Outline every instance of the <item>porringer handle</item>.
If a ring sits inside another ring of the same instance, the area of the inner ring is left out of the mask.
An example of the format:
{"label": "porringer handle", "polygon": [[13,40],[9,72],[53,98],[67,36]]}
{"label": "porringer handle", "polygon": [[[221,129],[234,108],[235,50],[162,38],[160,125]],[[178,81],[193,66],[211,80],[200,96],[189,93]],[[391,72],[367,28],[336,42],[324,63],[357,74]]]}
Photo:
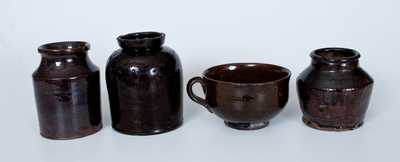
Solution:
{"label": "porringer handle", "polygon": [[205,85],[202,78],[200,77],[194,77],[188,81],[186,88],[188,95],[190,98],[190,99],[199,104],[203,106],[211,113],[213,113],[207,103],[206,100],[200,97],[195,94],[194,95],[193,89],[193,85],[197,83],[201,83],[200,84],[204,91],[205,87]]}

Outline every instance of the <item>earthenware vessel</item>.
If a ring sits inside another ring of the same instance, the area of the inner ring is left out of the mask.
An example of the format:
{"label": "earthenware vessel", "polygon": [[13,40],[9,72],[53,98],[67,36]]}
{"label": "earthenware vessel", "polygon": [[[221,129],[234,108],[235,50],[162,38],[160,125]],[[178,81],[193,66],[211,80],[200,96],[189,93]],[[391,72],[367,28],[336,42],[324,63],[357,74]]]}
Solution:
{"label": "earthenware vessel", "polygon": [[[288,98],[288,85],[290,77],[290,70],[276,65],[256,63],[232,63],[212,67],[203,72],[202,77],[195,77],[190,80],[187,85],[187,92],[190,98],[195,102],[207,108],[209,112],[214,113],[225,121],[226,125],[232,128],[242,130],[251,130],[263,128],[268,125],[269,121],[281,111],[287,102]],[[192,88],[195,83],[200,83],[203,89],[206,98],[204,99],[194,94]]]}
{"label": "earthenware vessel", "polygon": [[87,55],[89,48],[89,43],[78,41],[71,41],[67,42],[59,42],[46,44],[39,47],[38,50],[41,55],[41,61],[39,66],[33,74],[33,79],[41,136],[52,139],[72,139],[86,136],[94,133],[100,130],[102,126],[101,118],[99,69],[91,61]]}
{"label": "earthenware vessel", "polygon": [[122,48],[114,52],[109,58],[106,69],[106,78],[112,117],[112,125],[114,129],[124,134],[137,135],[149,135],[162,133],[176,129],[181,125],[183,120],[182,113],[182,69],[180,61],[174,50],[164,45],[165,33],[151,32],[141,32],[123,35],[117,38],[119,45]]}
{"label": "earthenware vessel", "polygon": [[373,80],[359,65],[360,54],[355,50],[343,48],[325,48],[316,50],[311,53],[312,62],[310,66],[304,71],[300,75],[297,79],[297,84],[298,94],[300,101],[300,105],[303,112],[303,122],[309,126],[316,129],[332,131],[342,131],[355,129],[361,126],[368,106],[373,86]]}

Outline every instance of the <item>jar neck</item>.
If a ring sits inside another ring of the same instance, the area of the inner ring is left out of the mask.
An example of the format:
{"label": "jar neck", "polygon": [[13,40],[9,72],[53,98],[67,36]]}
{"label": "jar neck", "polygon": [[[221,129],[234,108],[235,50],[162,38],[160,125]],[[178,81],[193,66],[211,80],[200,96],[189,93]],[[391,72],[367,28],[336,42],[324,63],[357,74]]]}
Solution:
{"label": "jar neck", "polygon": [[83,53],[79,53],[63,54],[54,55],[52,54],[41,54],[42,61],[43,60],[74,60],[78,61],[81,60],[85,60],[87,57],[87,52]]}
{"label": "jar neck", "polygon": [[66,41],[64,42],[58,42],[45,44],[39,47],[38,50],[42,57],[41,61],[41,65],[47,65],[49,66],[54,64],[57,66],[73,65],[82,64],[86,64],[88,58],[87,56],[87,52],[90,48],[90,47],[89,43],[85,42],[77,41]]}
{"label": "jar neck", "polygon": [[86,58],[87,54],[87,52],[90,48],[90,44],[86,42],[80,41],[65,41],[63,42],[58,42],[50,43],[42,45],[38,48],[38,52],[42,55],[42,58],[49,59],[53,59],[72,58],[78,58],[76,59],[82,58]]}
{"label": "jar neck", "polygon": [[359,67],[359,62],[357,61],[350,62],[334,63],[326,63],[314,60],[312,60],[312,65],[317,68],[321,70],[329,70],[327,71],[336,70],[344,71],[349,70],[353,70]]}
{"label": "jar neck", "polygon": [[322,48],[324,49],[319,49],[312,52],[310,56],[311,56],[312,60],[312,65],[320,70],[326,70],[330,71],[335,70],[342,71],[346,71],[355,69],[359,67],[359,62],[360,54],[356,51],[351,49],[341,48]]}
{"label": "jar neck", "polygon": [[140,32],[136,33],[131,33],[124,35],[119,36],[117,39],[119,45],[124,51],[128,51],[128,53],[145,53],[149,54],[149,51],[157,51],[161,50],[162,46],[164,43],[165,38],[165,34],[164,33],[154,32]]}

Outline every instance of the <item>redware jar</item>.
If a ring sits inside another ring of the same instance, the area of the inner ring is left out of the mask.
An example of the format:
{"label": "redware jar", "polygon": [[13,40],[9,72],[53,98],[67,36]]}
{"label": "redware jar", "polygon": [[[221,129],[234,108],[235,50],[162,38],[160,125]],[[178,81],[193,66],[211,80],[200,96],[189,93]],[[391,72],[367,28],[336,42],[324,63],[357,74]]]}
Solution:
{"label": "redware jar", "polygon": [[156,32],[140,32],[123,35],[117,38],[119,44],[121,48],[114,52],[109,58],[106,69],[106,78],[112,117],[112,125],[114,129],[122,133],[133,135],[146,135],[157,134],[167,132],[177,128],[182,124],[182,69],[180,61],[176,53],[169,47],[163,46],[165,34]]}
{"label": "redware jar", "polygon": [[91,61],[87,55],[89,48],[89,43],[78,41],[70,41],[68,42],[59,42],[46,44],[39,47],[38,50],[42,57],[39,67],[33,74],[34,89],[40,126],[40,132],[43,137],[54,139],[70,139],[82,137],[92,134],[100,130],[102,126],[101,117],[100,90],[99,69]]}
{"label": "redware jar", "polygon": [[313,128],[322,130],[337,131],[352,130],[360,127],[363,123],[364,117],[367,110],[373,86],[373,80],[359,65],[360,54],[355,50],[343,48],[325,48],[316,50],[311,53],[312,63],[306,70],[301,73],[297,80],[298,95],[300,100],[300,105],[304,114],[303,119],[304,123]]}

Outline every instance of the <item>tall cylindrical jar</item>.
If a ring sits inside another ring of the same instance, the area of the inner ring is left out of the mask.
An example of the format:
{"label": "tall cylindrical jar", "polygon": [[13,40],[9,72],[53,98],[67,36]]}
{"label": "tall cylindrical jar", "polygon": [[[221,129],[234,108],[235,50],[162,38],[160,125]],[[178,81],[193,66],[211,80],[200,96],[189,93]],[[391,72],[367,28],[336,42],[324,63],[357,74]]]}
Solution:
{"label": "tall cylindrical jar", "polygon": [[109,58],[106,69],[106,78],[112,117],[112,125],[114,129],[122,133],[133,135],[146,135],[157,134],[169,131],[179,127],[182,123],[182,69],[180,61],[176,53],[169,47],[163,46],[165,34],[156,32],[138,32],[119,36],[117,40],[121,48],[114,52]]}
{"label": "tall cylindrical jar", "polygon": [[67,42],[59,42],[46,44],[39,47],[38,50],[41,55],[41,61],[39,66],[33,74],[34,91],[35,93],[40,130],[41,136],[52,139],[72,139],[86,136],[94,133],[100,130],[102,126],[101,117],[100,90],[99,69],[92,63],[87,55],[89,48],[89,43],[77,41],[69,41]]}
{"label": "tall cylindrical jar", "polygon": [[312,63],[306,70],[301,73],[297,80],[298,95],[300,100],[300,105],[303,112],[303,119],[304,123],[313,128],[322,130],[337,131],[351,130],[359,127],[363,124],[363,120],[368,107],[369,102],[373,86],[373,80],[359,65],[360,54],[356,50],[341,48],[324,48],[316,50],[311,53]]}

